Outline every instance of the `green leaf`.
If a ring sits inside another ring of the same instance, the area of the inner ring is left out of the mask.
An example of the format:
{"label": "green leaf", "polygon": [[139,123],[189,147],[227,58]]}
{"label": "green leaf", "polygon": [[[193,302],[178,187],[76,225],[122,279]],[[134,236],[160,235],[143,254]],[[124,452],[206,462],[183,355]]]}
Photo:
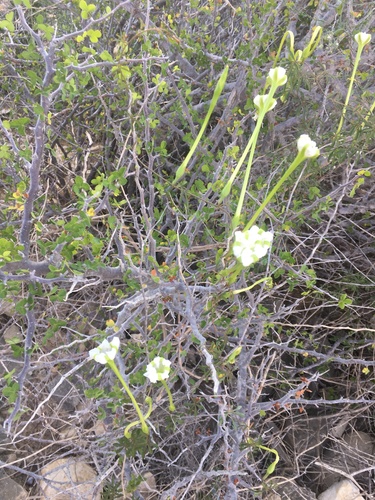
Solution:
{"label": "green leaf", "polygon": [[25,127],[30,121],[30,119],[25,117],[23,118],[21,118],[13,120],[10,122],[10,126],[12,129],[16,129],[19,134],[24,136],[26,132],[25,131]]}
{"label": "green leaf", "polygon": [[104,390],[103,390],[99,388],[91,388],[84,391],[87,398],[94,399],[99,399],[103,397],[104,395]]}
{"label": "green leaf", "polygon": [[11,382],[8,386],[4,387],[2,391],[3,395],[7,398],[9,403],[13,403],[16,401],[19,389],[19,384],[16,382]]}
{"label": "green leaf", "polygon": [[340,309],[344,309],[347,305],[351,305],[353,301],[349,298],[348,298],[346,294],[341,294],[339,298],[338,305]]}
{"label": "green leaf", "polygon": [[5,145],[1,145],[0,148],[0,159],[9,159],[11,156],[9,148],[9,146]]}
{"label": "green leaf", "polygon": [[107,61],[112,62],[113,60],[113,58],[110,53],[106,50],[104,50],[99,56],[103,61]]}
{"label": "green leaf", "polygon": [[99,38],[103,35],[102,34],[100,30],[87,30],[89,31],[85,31],[83,34],[76,37],[76,41],[80,43],[81,42],[88,36],[91,42],[94,43],[98,42]]}
{"label": "green leaf", "polygon": [[21,257],[18,251],[22,249],[22,246],[18,245],[17,245],[12,241],[9,240],[5,238],[0,238],[0,261],[9,262],[13,260],[21,260]]}
{"label": "green leaf", "polygon": [[54,33],[54,27],[43,24],[38,24],[38,29],[44,33],[47,40],[49,41],[51,40]]}
{"label": "green leaf", "polygon": [[88,30],[88,32],[87,32],[91,42],[94,43],[98,42],[99,38],[103,35],[102,34],[100,30]]}
{"label": "green leaf", "polygon": [[6,14],[5,18],[7,19],[0,21],[0,28],[6,29],[11,32],[14,32],[15,28],[13,22],[14,13],[13,12],[9,12],[11,13]]}
{"label": "green leaf", "polygon": [[88,19],[91,13],[92,12],[96,10],[96,6],[93,4],[87,4],[85,0],[81,0],[79,4],[79,6],[81,9],[81,15],[82,19]]}
{"label": "green leaf", "polygon": [[173,183],[174,184],[184,175],[190,161],[190,160],[199,144],[210,119],[211,115],[214,110],[218,100],[223,90],[228,76],[229,66],[227,65],[224,69],[222,74],[219,79],[215,88],[212,100],[210,104],[209,109],[202,125],[201,129],[198,134],[188,154],[183,162],[179,168],[177,169]]}

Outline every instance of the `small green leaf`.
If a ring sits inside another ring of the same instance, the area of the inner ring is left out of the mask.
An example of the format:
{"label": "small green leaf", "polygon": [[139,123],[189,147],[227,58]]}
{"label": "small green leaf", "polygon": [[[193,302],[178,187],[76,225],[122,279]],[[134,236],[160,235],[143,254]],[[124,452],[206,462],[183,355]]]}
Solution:
{"label": "small green leaf", "polygon": [[99,38],[103,35],[102,34],[100,30],[88,30],[88,31],[83,34],[85,34],[88,36],[89,36],[91,42],[94,43],[98,42]]}
{"label": "small green leaf", "polygon": [[113,59],[110,53],[106,50],[102,51],[99,56],[103,61],[107,61],[112,62],[113,60]]}
{"label": "small green leaf", "polygon": [[15,28],[14,25],[11,21],[7,20],[4,20],[0,21],[0,29],[6,29],[10,32],[14,32]]}
{"label": "small green leaf", "polygon": [[94,399],[99,399],[104,396],[104,392],[102,389],[98,388],[92,388],[84,391],[87,398]]}
{"label": "small green leaf", "polygon": [[81,11],[81,15],[82,19],[88,19],[88,18],[92,12],[96,10],[96,6],[93,4],[87,4],[85,0],[81,0],[79,4],[79,6],[82,12]]}
{"label": "small green leaf", "polygon": [[174,184],[184,175],[190,161],[192,157],[200,142],[204,132],[207,126],[212,113],[214,110],[225,85],[228,76],[229,66],[227,65],[224,69],[218,81],[214,91],[213,97],[210,104],[209,109],[206,116],[204,120],[201,128],[188,154],[183,162],[177,170],[175,176],[173,183]]}
{"label": "small green leaf", "polygon": [[353,301],[349,298],[348,298],[346,294],[341,294],[339,298],[338,305],[340,309],[344,309],[347,305],[351,305]]}
{"label": "small green leaf", "polygon": [[2,389],[3,396],[7,398],[9,403],[13,403],[16,401],[18,393],[19,388],[19,384],[16,382],[12,382],[7,386]]}

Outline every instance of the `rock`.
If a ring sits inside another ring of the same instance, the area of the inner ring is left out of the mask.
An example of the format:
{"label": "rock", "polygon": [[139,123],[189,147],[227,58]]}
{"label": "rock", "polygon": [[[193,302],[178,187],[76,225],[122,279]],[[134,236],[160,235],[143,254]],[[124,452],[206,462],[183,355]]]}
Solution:
{"label": "rock", "polygon": [[[4,300],[0,300],[0,314],[3,314],[9,317],[13,317],[15,314],[15,306],[13,301],[9,302]],[[4,1],[0,2],[0,12],[3,10],[2,7],[4,5]]]}
{"label": "rock", "polygon": [[264,500],[282,500],[286,499],[297,500],[316,500],[316,495],[309,488],[303,487],[298,486],[296,482],[292,480],[288,481],[274,488],[274,492],[268,495]]}
{"label": "rock", "polygon": [[3,462],[9,463],[13,462],[17,460],[16,449],[15,445],[14,444],[3,429],[1,427],[0,430],[0,460]]}
{"label": "rock", "polygon": [[28,498],[28,494],[17,482],[12,479],[2,470],[0,470],[1,497],[2,499],[17,500],[23,500]]}
{"label": "rock", "polygon": [[153,474],[149,472],[147,472],[143,475],[144,479],[145,480],[141,482],[137,489],[137,490],[142,496],[145,500],[149,500],[159,498],[159,493],[157,493],[156,488],[156,482],[155,478]]}
{"label": "rock", "polygon": [[79,393],[80,383],[77,377],[72,376],[71,380],[65,379],[61,383],[61,376],[57,374],[47,385],[48,390],[50,391],[54,389],[56,385],[60,383],[57,389],[53,391],[52,400],[54,401],[60,406],[62,406],[63,410],[70,414],[73,414],[79,405],[81,400],[82,394]]}
{"label": "rock", "polygon": [[102,420],[97,420],[92,428],[96,436],[101,436],[105,435],[107,431],[106,426]]}
{"label": "rock", "polygon": [[346,435],[342,438],[347,444],[347,445],[356,450],[360,455],[367,454],[371,457],[375,454],[375,442],[374,438],[370,435],[364,432],[354,431]]}
{"label": "rock", "polygon": [[40,483],[40,487],[43,499],[54,500],[99,500],[101,495],[101,487],[94,496],[93,492],[97,478],[97,475],[93,468],[81,460],[72,458],[57,459],[43,467],[40,473],[44,478]]}
{"label": "rock", "polygon": [[282,500],[280,495],[276,493],[272,493],[271,495],[266,497],[265,500]]}
{"label": "rock", "polygon": [[347,480],[343,480],[336,483],[329,488],[318,496],[318,500],[364,500],[364,497],[361,496],[358,488],[351,481]]}
{"label": "rock", "polygon": [[[375,441],[373,437],[366,433],[358,431],[353,431],[345,435],[340,440],[335,440],[330,448],[323,456],[323,464],[328,464],[324,471],[323,489],[326,489],[339,482],[343,478],[339,471],[349,474],[357,473],[359,470],[366,469],[373,463],[373,459],[375,452]],[[356,476],[357,481],[361,480],[366,481],[368,477],[368,472]],[[331,471],[329,467],[335,468],[337,472]]]}
{"label": "rock", "polygon": [[[155,500],[161,497],[156,488],[156,481],[154,476],[151,472],[147,472],[143,474],[143,480],[138,486],[135,491],[138,493],[137,499],[140,494],[140,498],[147,500]],[[127,493],[125,497],[120,497],[124,500],[132,500],[134,497],[134,493]],[[121,500],[119,498],[115,500]]]}
{"label": "rock", "polygon": [[6,343],[16,340],[20,342],[23,341],[23,337],[21,329],[15,324],[12,324],[6,328],[4,332],[3,337]]}

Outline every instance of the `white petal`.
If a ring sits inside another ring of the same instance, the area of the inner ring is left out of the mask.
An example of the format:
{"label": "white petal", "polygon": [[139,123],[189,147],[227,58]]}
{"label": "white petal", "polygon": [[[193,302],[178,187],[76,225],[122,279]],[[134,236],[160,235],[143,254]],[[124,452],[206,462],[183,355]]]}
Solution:
{"label": "white petal", "polygon": [[104,353],[98,353],[94,358],[95,361],[103,365],[107,363],[107,355]]}
{"label": "white petal", "polygon": [[243,250],[243,245],[240,244],[235,242],[232,249],[234,255],[238,258],[240,257]]}
{"label": "white petal", "polygon": [[268,250],[268,247],[263,246],[259,245],[256,245],[253,251],[257,258],[259,259],[266,255]]}
{"label": "white petal", "polygon": [[255,241],[258,235],[259,231],[259,230],[258,226],[255,225],[251,227],[250,230],[247,231],[248,235],[248,241]]}
{"label": "white petal", "polygon": [[244,267],[248,267],[249,266],[255,262],[254,258],[254,254],[252,250],[246,250],[242,253],[241,258],[241,262]]}
{"label": "white petal", "polygon": [[98,348],[94,348],[89,351],[89,357],[94,360],[95,360],[95,358],[99,353],[100,355],[100,350]]}
{"label": "white petal", "polygon": [[158,379],[157,374],[158,376],[157,372],[154,367],[150,364],[147,366],[146,372],[144,374],[145,377],[149,378],[150,382],[152,383],[156,383]]}
{"label": "white petal", "polygon": [[115,337],[111,340],[110,344],[112,348],[116,349],[116,351],[119,349],[120,345],[120,341],[119,337]]}
{"label": "white petal", "polygon": [[245,242],[245,236],[243,232],[241,231],[236,231],[235,234],[235,242],[241,243]]}

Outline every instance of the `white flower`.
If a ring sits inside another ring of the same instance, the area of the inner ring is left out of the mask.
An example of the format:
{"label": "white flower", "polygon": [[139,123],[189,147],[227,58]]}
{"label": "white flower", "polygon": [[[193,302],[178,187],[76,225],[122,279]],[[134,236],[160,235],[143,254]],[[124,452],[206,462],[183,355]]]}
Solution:
{"label": "white flower", "polygon": [[372,35],[361,32],[362,33],[357,33],[354,38],[358,45],[359,45],[363,47],[369,43],[370,43],[371,39],[371,36]]}
{"label": "white flower", "polygon": [[[258,112],[262,111],[263,108],[269,96],[269,94],[264,94],[266,95],[257,95],[254,99],[254,103],[256,108]],[[272,98],[268,107],[266,111],[267,112],[271,110],[276,106],[277,100],[273,98]]]}
{"label": "white flower", "polygon": [[106,364],[109,360],[113,360],[116,355],[120,345],[120,340],[118,337],[114,337],[110,342],[106,339],[96,348],[89,351],[89,357],[97,362],[101,364]]}
{"label": "white flower", "polygon": [[241,262],[244,267],[247,267],[256,262],[266,254],[271,245],[273,238],[273,234],[258,227],[255,224],[251,229],[243,232],[239,231],[235,231],[235,240],[233,246],[233,253],[237,259]]}
{"label": "white flower", "polygon": [[319,156],[320,152],[318,148],[316,146],[316,142],[312,141],[308,135],[306,134],[302,134],[297,141],[297,148],[300,153],[303,149],[304,151],[304,157],[306,158],[310,158]]}
{"label": "white flower", "polygon": [[158,356],[151,362],[147,366],[146,372],[144,374],[145,377],[149,378],[150,382],[155,383],[159,381],[167,379],[169,375],[171,363],[170,361],[162,357]]}
{"label": "white flower", "polygon": [[276,86],[280,86],[285,84],[287,81],[286,71],[284,68],[280,67],[275,67],[277,68],[273,68],[269,71],[268,78],[272,86],[272,84],[276,84]]}

